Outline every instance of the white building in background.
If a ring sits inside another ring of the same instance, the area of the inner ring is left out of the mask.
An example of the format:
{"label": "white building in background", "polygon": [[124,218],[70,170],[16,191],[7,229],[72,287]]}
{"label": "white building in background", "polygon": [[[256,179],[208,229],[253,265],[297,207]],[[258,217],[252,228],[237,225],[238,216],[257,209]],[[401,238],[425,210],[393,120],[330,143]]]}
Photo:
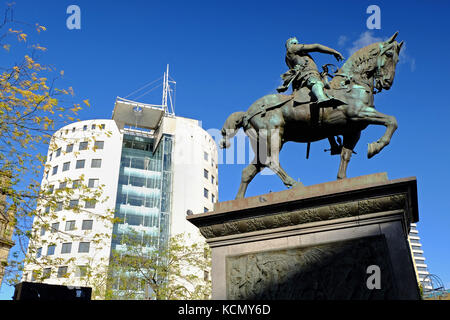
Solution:
{"label": "white building in background", "polygon": [[420,243],[420,239],[416,223],[411,223],[411,227],[410,232],[408,238],[413,259],[417,278],[419,282],[423,287],[425,289],[432,289],[431,282],[430,284],[430,279],[425,279],[429,274],[428,267],[425,261],[424,252],[422,248],[422,244]]}
{"label": "white building in background", "polygon": [[[158,106],[117,98],[111,120],[89,120],[73,123],[58,130],[53,137],[58,147],[55,151],[49,151],[46,164],[49,169],[43,178],[41,186],[55,193],[60,188],[73,188],[72,202],[84,208],[78,213],[60,204],[54,209],[47,208],[43,203],[41,210],[56,211],[45,220],[50,229],[34,230],[39,233],[38,239],[30,245],[29,252],[35,254],[38,262],[25,265],[22,281],[36,281],[32,273],[37,271],[48,276],[42,282],[52,284],[69,284],[73,286],[86,286],[85,277],[87,265],[99,271],[106,270],[112,249],[119,250],[125,249],[121,243],[122,236],[135,231],[143,235],[151,235],[151,243],[145,244],[156,249],[171,236],[180,233],[192,234],[191,241],[204,241],[196,228],[185,219],[187,214],[211,211],[218,198],[218,153],[214,140],[200,125],[199,121],[176,116],[167,111],[167,105]],[[103,186],[102,197],[96,203],[89,201],[84,203],[77,196],[77,182],[82,175],[88,188]],[[54,259],[61,258],[61,264],[52,269],[39,262],[49,258]],[[115,210],[114,215],[122,221],[114,224],[105,218],[109,210]],[[106,234],[105,241],[97,242],[95,234]],[[80,235],[79,241],[72,236]],[[69,179],[76,182],[68,184]],[[71,260],[70,264],[63,262]]]}

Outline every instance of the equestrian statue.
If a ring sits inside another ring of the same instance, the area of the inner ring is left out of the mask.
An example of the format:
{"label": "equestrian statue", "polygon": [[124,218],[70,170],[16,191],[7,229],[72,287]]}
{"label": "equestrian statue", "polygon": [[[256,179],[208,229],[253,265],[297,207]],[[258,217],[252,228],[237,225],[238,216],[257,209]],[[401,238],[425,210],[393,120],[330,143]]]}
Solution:
{"label": "equestrian statue", "polygon": [[[302,184],[289,176],[279,164],[279,154],[284,143],[290,141],[308,143],[307,154],[308,158],[310,143],[324,139],[329,140],[331,155],[340,154],[340,162],[337,178],[342,179],[346,178],[347,167],[354,149],[362,132],[370,124],[382,125],[386,127],[384,135],[378,140],[369,144],[367,156],[371,158],[388,145],[397,127],[397,121],[395,117],[381,113],[374,108],[374,94],[390,89],[393,83],[395,71],[403,41],[399,43],[395,41],[398,31],[387,40],[374,43],[355,52],[333,75],[329,73],[328,65],[323,66],[323,70],[320,74],[309,52],[331,53],[338,61],[343,60],[343,56],[335,50],[319,44],[300,44],[295,37],[286,40],[286,63],[289,70],[282,75],[283,84],[277,88],[278,94],[269,94],[255,101],[246,112],[233,112],[227,119],[221,131],[223,138],[218,145],[222,148],[228,148],[230,141],[242,127],[248,137],[256,158],[243,170],[241,182],[236,199],[244,197],[248,185],[257,174],[266,167],[274,171],[288,188]],[[283,94],[289,87],[293,88],[291,94]]]}

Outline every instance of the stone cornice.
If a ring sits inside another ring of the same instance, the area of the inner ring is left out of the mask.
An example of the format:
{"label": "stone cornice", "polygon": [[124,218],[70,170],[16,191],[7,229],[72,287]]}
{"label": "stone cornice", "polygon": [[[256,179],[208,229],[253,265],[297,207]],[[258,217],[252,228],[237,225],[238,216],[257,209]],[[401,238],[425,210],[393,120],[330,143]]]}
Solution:
{"label": "stone cornice", "polygon": [[409,223],[418,221],[417,196],[417,186],[415,177],[388,181],[386,174],[376,174],[311,186],[292,189],[260,196],[229,201],[217,204],[213,212],[194,215],[186,217],[189,221],[198,227],[203,236],[208,239],[255,231],[279,228],[320,221],[357,216],[395,210],[401,210],[412,213],[405,218]]}

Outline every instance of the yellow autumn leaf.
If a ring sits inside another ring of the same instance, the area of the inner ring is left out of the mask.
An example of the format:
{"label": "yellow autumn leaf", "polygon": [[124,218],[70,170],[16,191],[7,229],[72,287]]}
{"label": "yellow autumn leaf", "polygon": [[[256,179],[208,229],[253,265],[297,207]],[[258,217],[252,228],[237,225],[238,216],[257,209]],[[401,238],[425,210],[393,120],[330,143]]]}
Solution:
{"label": "yellow autumn leaf", "polygon": [[27,39],[27,34],[23,33],[19,34],[18,37],[19,41],[22,39],[24,41],[28,40]]}
{"label": "yellow autumn leaf", "polygon": [[89,108],[90,106],[90,104],[88,99],[82,101],[85,103]]}

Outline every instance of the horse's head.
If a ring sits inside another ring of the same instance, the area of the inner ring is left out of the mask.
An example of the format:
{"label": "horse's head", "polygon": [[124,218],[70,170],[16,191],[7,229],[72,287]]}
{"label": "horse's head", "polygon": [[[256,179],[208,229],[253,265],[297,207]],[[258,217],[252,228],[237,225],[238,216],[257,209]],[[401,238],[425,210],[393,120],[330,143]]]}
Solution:
{"label": "horse's head", "polygon": [[[392,37],[385,41],[374,43],[358,50],[347,60],[337,74],[353,81],[354,83],[371,87],[375,87],[379,92],[383,89],[389,90],[392,85],[394,80],[396,65],[398,61],[399,53],[404,42],[398,43],[395,39],[398,33],[397,31]],[[335,85],[340,79],[333,82]]]}
{"label": "horse's head", "polygon": [[379,42],[379,52],[377,56],[375,73],[374,74],[374,87],[379,91],[383,90],[381,89],[389,90],[393,83],[395,75],[395,71],[399,58],[399,54],[404,41],[398,43],[395,39],[398,33],[397,32],[387,40],[383,42]]}

